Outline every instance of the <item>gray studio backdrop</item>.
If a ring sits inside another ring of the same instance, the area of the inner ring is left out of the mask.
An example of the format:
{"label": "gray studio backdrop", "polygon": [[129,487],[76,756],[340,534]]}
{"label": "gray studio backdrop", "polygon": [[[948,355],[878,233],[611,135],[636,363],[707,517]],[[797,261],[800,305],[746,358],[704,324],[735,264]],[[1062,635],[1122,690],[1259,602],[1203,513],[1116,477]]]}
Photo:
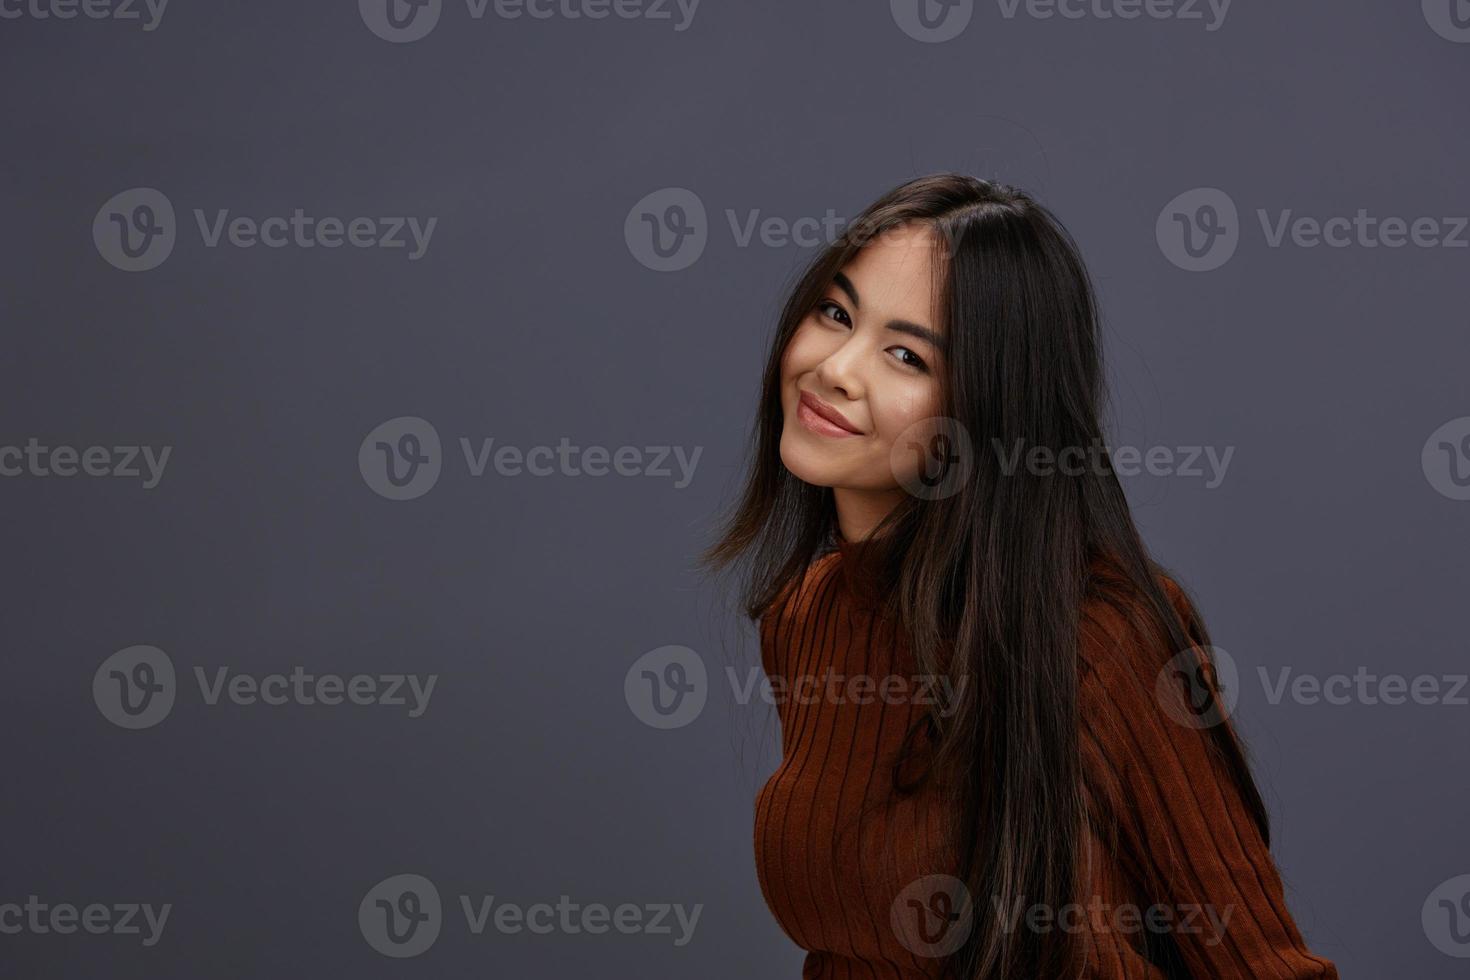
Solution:
{"label": "gray studio backdrop", "polygon": [[[1151,548],[1193,591],[1239,673],[1237,717],[1269,803],[1290,905],[1311,946],[1353,977],[1463,977],[1470,954],[1470,712],[1465,696],[1470,450],[1467,321],[1470,8],[1461,0],[1396,2],[992,1],[959,4],[626,0],[269,2],[0,0],[2,357],[0,364],[0,499],[4,515],[0,970],[6,977],[796,977],[801,957],[766,911],[752,866],[752,799],[775,763],[774,712],[742,692],[754,636],[692,562],[739,477],[761,363],[782,291],[803,262],[877,194],[918,173],[956,169],[1025,185],[1056,211],[1083,247],[1105,304],[1113,443],[1138,454],[1126,483]],[[675,663],[705,667],[693,707],[675,717],[650,704],[642,681]]]}

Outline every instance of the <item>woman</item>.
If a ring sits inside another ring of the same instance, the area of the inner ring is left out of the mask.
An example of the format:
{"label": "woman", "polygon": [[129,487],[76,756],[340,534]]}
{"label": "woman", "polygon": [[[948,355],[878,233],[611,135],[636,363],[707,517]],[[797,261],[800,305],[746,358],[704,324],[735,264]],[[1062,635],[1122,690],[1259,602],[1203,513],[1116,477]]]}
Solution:
{"label": "woman", "polygon": [[1017,189],[950,173],[915,179],[883,196],[810,266],[786,302],[765,370],[751,471],[740,502],[705,559],[715,568],[745,563],[744,611],[760,622],[762,663],[780,704],[783,761],[757,797],[755,845],[761,889],[786,934],[808,951],[804,977],[1114,978],[1336,978],[1335,967],[1303,946],[1269,852],[1268,818],[1215,682],[1208,637],[1187,596],[1147,556],[1105,452],[1098,419],[1103,393],[1095,294],[1074,242],[1045,209]]}

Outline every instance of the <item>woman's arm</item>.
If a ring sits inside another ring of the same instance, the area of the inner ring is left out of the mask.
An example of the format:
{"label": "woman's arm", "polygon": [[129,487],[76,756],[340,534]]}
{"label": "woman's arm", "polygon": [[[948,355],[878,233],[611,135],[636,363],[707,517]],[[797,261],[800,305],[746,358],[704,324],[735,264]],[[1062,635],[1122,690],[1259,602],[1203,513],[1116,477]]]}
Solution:
{"label": "woman's arm", "polygon": [[[1104,872],[1143,888],[1157,908],[1154,923],[1163,926],[1193,976],[1216,978],[1338,978],[1334,964],[1308,950],[1287,908],[1278,870],[1232,777],[1210,750],[1211,731],[1177,722],[1168,707],[1183,706],[1182,688],[1156,686],[1159,675],[1174,653],[1144,640],[1120,613],[1099,603],[1083,617],[1079,700],[1084,761],[1118,812],[1120,838],[1113,853],[1094,851],[1094,860],[1115,865]],[[1172,582],[1165,582],[1172,601],[1185,613],[1188,603]],[[1164,698],[1177,696],[1180,704],[1166,707]]]}

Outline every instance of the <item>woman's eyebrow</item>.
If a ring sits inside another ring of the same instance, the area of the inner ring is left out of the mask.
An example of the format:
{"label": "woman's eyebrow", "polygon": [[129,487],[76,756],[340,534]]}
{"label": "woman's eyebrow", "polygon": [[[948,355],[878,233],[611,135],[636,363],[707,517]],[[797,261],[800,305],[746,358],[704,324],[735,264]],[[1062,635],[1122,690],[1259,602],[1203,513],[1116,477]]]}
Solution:
{"label": "woman's eyebrow", "polygon": [[[918,338],[938,350],[944,349],[940,336],[934,331],[926,327],[901,319],[893,319],[886,324],[886,329]],[[850,298],[855,308],[860,309],[860,302],[856,289],[848,277],[840,271],[833,274],[833,280]]]}
{"label": "woman's eyebrow", "polygon": [[905,320],[896,319],[888,322],[886,328],[892,331],[912,336],[923,341],[938,350],[944,350],[943,342],[939,335],[933,330]]}

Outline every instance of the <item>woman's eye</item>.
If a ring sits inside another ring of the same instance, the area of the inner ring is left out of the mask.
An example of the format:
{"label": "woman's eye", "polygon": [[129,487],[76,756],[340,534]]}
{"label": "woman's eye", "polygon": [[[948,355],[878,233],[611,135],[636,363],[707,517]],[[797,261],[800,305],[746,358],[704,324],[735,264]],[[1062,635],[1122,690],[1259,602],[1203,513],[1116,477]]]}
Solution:
{"label": "woman's eye", "polygon": [[906,365],[925,371],[927,371],[927,366],[923,360],[910,349],[902,347],[895,347],[890,349],[895,352],[899,360]]}
{"label": "woman's eye", "polygon": [[829,300],[822,300],[817,305],[817,310],[835,320],[848,326],[851,326],[851,321],[846,312],[841,306],[834,302]]}

